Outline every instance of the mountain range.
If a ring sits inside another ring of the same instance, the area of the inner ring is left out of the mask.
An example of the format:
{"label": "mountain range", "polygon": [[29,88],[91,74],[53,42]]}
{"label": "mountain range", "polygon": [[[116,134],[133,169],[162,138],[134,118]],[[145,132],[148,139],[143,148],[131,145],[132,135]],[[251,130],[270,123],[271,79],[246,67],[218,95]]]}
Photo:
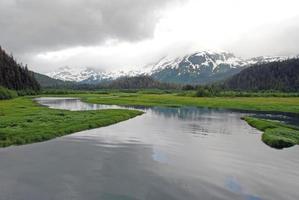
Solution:
{"label": "mountain range", "polygon": [[121,77],[145,76],[149,76],[158,81],[168,83],[191,84],[205,84],[226,79],[238,73],[244,69],[255,64],[260,64],[278,61],[282,61],[290,58],[288,57],[279,56],[275,57],[268,57],[264,56],[247,59],[243,59],[235,56],[234,54],[226,52],[206,51],[202,51],[177,57],[164,57],[155,63],[142,68],[140,70],[122,71],[116,71],[108,72],[98,71],[92,68],[75,69],[68,67],[64,67],[60,68],[56,71],[46,74],[55,79],[66,81],[73,81],[78,83],[91,84],[96,84],[111,81]]}

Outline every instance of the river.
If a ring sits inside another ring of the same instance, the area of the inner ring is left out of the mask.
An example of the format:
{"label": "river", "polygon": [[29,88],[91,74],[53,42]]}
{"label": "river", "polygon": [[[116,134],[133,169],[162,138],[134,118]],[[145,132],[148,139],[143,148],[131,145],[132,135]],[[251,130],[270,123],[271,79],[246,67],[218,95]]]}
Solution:
{"label": "river", "polygon": [[[140,108],[145,114],[123,122],[109,126],[80,132],[44,142],[20,146],[16,146],[0,149],[0,199],[7,200],[64,200],[73,199],[96,200],[133,200],[138,199],[161,200],[175,199],[180,200],[198,199],[209,200],[223,199],[258,200],[294,200],[299,199],[299,147],[295,146],[291,148],[280,150],[273,149],[261,142],[261,132],[251,127],[239,118],[249,113],[238,112],[220,109],[194,108],[190,107],[174,108]],[[74,110],[86,110],[124,108],[120,106],[113,106],[89,104],[73,98],[39,98],[37,102],[50,108]]]}

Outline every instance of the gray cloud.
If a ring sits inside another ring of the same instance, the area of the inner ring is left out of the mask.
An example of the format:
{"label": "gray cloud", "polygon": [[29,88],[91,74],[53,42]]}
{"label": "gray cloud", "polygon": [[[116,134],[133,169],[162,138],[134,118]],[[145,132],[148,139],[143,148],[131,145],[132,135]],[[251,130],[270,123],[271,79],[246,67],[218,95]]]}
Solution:
{"label": "gray cloud", "polygon": [[[8,52],[12,52],[19,62],[27,63],[33,69],[40,72],[47,72],[64,65],[68,65],[72,67],[90,66],[106,70],[135,66],[140,66],[155,61],[165,55],[171,54],[180,55],[193,51],[217,48],[230,51],[241,57],[249,57],[265,55],[290,55],[299,53],[299,17],[296,11],[289,8],[291,4],[295,8],[298,3],[288,4],[284,1],[292,2],[292,0],[280,0],[275,8],[284,11],[279,5],[283,6],[285,11],[280,13],[268,8],[268,4],[261,4],[258,0],[246,1],[253,8],[257,8],[261,5],[263,9],[254,10],[256,17],[251,17],[252,13],[247,11],[247,6],[241,7],[234,3],[215,12],[214,7],[224,0],[216,0],[211,3],[204,0],[0,0],[0,43]],[[237,12],[238,20],[233,20],[235,14],[229,15],[243,8],[245,12]],[[272,21],[263,16],[277,16]],[[112,39],[112,43],[104,43]],[[73,48],[83,46],[89,48]],[[46,54],[51,51],[55,54]],[[289,15],[285,10],[291,11]]]}
{"label": "gray cloud", "polygon": [[0,0],[0,44],[9,50],[17,54],[21,54],[41,51],[56,50],[69,47],[100,44],[108,39],[112,39],[130,41],[136,41],[151,37],[155,28],[156,23],[159,17],[159,10],[175,0],[53,0],[49,1],[35,0]]}
{"label": "gray cloud", "polygon": [[259,27],[259,29],[253,30],[247,35],[242,36],[236,43],[230,44],[228,48],[242,56],[249,57],[265,55],[273,56],[278,55],[283,55],[287,56],[292,55],[299,55],[299,16],[293,18],[279,22],[275,24]]}

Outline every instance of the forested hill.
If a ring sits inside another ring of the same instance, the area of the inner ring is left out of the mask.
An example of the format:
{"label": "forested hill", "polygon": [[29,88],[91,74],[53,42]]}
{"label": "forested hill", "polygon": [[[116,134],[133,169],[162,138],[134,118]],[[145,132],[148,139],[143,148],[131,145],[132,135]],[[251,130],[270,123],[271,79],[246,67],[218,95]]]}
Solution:
{"label": "forested hill", "polygon": [[17,63],[12,56],[9,56],[0,46],[0,86],[3,86],[10,89],[17,90],[32,90],[36,91],[40,90],[40,86],[32,74],[28,69],[27,67],[21,66],[23,65]]}
{"label": "forested hill", "polygon": [[122,77],[117,79],[113,81],[108,83],[101,84],[100,83],[98,87],[102,88],[117,89],[155,89],[153,88],[160,89],[174,89],[178,87],[177,85],[173,84],[166,83],[162,83],[153,79],[152,77],[146,76],[138,76],[134,77]]}
{"label": "forested hill", "polygon": [[224,86],[228,89],[239,90],[268,90],[291,91],[299,91],[299,59],[291,59],[289,60],[269,63],[257,65],[255,65],[246,69],[235,75],[231,78],[224,82]]}

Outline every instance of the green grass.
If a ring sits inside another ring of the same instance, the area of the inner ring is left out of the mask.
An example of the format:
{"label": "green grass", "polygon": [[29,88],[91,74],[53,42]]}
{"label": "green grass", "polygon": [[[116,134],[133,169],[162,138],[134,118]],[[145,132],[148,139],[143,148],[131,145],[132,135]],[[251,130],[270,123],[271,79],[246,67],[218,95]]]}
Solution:
{"label": "green grass", "polygon": [[92,103],[124,105],[131,106],[135,105],[140,106],[164,106],[169,107],[192,106],[198,107],[221,108],[242,110],[259,111],[273,111],[280,112],[299,113],[299,97],[201,97],[181,96],[177,93],[167,94],[155,94],[133,93],[125,93],[115,92],[117,93],[99,94],[73,94],[68,96],[80,97],[84,101]]}
{"label": "green grass", "polygon": [[115,109],[108,110],[88,111],[71,111],[50,109],[46,107],[40,106],[31,99],[32,98],[17,98],[10,100],[4,100],[0,101],[0,147],[4,147],[12,145],[19,145],[47,140],[79,131],[110,125],[136,116],[143,113],[139,111]]}
{"label": "green grass", "polygon": [[293,146],[297,144],[299,144],[299,127],[297,127],[285,124],[278,122],[250,117],[245,117],[244,120],[250,125],[264,132],[262,136],[262,141],[266,144],[274,148],[280,149]]}

